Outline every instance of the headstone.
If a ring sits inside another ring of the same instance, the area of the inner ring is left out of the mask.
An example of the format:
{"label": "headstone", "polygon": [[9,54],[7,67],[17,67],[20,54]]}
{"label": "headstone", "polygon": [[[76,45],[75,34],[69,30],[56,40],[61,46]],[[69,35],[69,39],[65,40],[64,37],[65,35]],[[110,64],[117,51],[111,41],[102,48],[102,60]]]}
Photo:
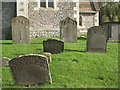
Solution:
{"label": "headstone", "polygon": [[11,22],[12,24],[12,38],[13,44],[29,44],[30,42],[30,37],[29,24],[29,20],[26,18],[22,16],[18,16],[14,18],[13,18]]}
{"label": "headstone", "polygon": [[9,65],[9,63],[8,62],[12,59],[5,57],[1,58],[0,59],[3,67],[8,67]]}
{"label": "headstone", "polygon": [[44,55],[48,58],[48,62],[52,62],[51,55],[52,54],[48,52],[44,52],[39,54]]}
{"label": "headstone", "polygon": [[103,53],[106,52],[107,40],[107,36],[108,32],[107,31],[104,27],[100,26],[96,26],[92,27],[88,29],[87,38],[87,52],[99,52]]}
{"label": "headstone", "polygon": [[51,54],[55,54],[60,53],[64,51],[64,41],[56,39],[47,39],[49,40],[44,40],[43,42],[44,52],[50,52]]}
{"label": "headstone", "polygon": [[108,23],[104,23],[102,26],[106,27],[108,31],[108,42],[114,43],[118,43],[119,41],[119,29],[120,23],[116,22],[106,22]]}
{"label": "headstone", "polygon": [[13,59],[10,62],[9,60],[9,65],[11,69],[12,75],[16,85],[37,85],[45,83],[52,83],[51,77],[48,64],[48,60],[46,56],[37,54],[30,54],[28,55],[23,55]]}
{"label": "headstone", "polygon": [[77,41],[77,22],[76,21],[71,19],[71,18],[68,17],[62,21],[60,21],[60,36],[61,40],[64,40],[64,42],[69,43],[76,43]]}

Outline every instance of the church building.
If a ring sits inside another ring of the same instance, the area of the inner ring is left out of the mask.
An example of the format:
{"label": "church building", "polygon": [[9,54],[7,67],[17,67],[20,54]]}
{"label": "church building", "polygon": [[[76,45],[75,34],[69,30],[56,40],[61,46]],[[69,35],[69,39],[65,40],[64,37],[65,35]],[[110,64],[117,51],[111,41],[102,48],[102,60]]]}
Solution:
{"label": "church building", "polygon": [[23,16],[29,19],[30,23],[30,37],[36,38],[37,37],[55,37],[60,35],[60,33],[59,22],[69,16],[77,21],[78,36],[79,38],[80,34],[87,33],[87,29],[93,26],[99,26],[99,10],[100,10],[97,2],[73,2],[64,2],[64,0],[36,0],[32,1],[28,0],[17,0],[17,2],[2,2],[2,39],[11,39],[11,21],[14,17],[19,16]]}

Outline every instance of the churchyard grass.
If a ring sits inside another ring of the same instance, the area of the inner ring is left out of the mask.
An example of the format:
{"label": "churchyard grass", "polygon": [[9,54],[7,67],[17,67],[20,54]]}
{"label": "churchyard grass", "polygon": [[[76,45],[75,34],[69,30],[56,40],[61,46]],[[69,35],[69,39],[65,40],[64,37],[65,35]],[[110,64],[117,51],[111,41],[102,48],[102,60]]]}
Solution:
{"label": "churchyard grass", "polygon": [[[53,54],[52,57],[52,62],[50,63],[49,64],[50,71],[53,83],[51,84],[44,84],[40,86],[34,86],[31,88],[118,88],[118,44],[116,43],[108,43],[107,46],[107,52],[105,53],[91,53],[85,52],[86,50],[86,43],[87,39],[79,38],[78,37],[77,43],[65,43],[64,46],[64,52],[59,54]],[[12,40],[2,40],[2,57],[7,57],[12,59],[19,56],[20,55],[25,54],[29,54],[33,53],[34,54],[38,54],[41,52],[43,52],[43,40],[46,40],[50,38],[37,38],[35,39],[31,39],[31,44],[22,45],[18,45],[12,44]],[[8,67],[2,67],[2,87],[5,88],[23,88],[26,86],[15,86],[10,72],[10,68]],[[30,85],[28,88],[31,87]]]}

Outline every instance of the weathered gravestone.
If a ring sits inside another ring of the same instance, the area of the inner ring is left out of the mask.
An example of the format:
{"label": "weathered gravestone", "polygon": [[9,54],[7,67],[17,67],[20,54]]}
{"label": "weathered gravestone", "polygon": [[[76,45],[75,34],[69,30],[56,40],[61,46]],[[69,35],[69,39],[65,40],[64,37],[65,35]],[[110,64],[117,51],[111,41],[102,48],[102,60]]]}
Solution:
{"label": "weathered gravestone", "polygon": [[108,22],[106,23],[105,23],[101,26],[105,26],[103,27],[107,28],[108,32],[108,42],[115,43],[119,42],[119,29],[120,23],[116,22]]}
{"label": "weathered gravestone", "polygon": [[51,55],[52,54],[48,52],[44,52],[39,54],[44,55],[48,58],[48,62],[52,62]]}
{"label": "weathered gravestone", "polygon": [[29,20],[26,18],[22,16],[18,16],[14,18],[13,18],[11,22],[12,24],[12,38],[13,44],[29,44],[30,42],[30,37],[29,24]]}
{"label": "weathered gravestone", "polygon": [[3,67],[8,67],[9,66],[8,62],[12,59],[5,57],[1,58],[0,57],[0,62],[1,62]]}
{"label": "weathered gravestone", "polygon": [[99,52],[103,53],[106,52],[107,40],[107,36],[108,32],[104,27],[100,26],[95,26],[93,27],[92,27],[88,29],[87,38],[87,52]]}
{"label": "weathered gravestone", "polygon": [[13,78],[15,82],[16,85],[37,85],[49,82],[52,83],[51,77],[48,64],[48,60],[46,56],[37,54],[33,54],[29,55],[26,55],[20,56],[16,58],[12,59],[14,60],[9,61],[9,65],[11,69]]}
{"label": "weathered gravestone", "polygon": [[43,42],[44,52],[50,52],[52,54],[56,54],[64,51],[64,41],[56,39],[47,39],[49,40],[44,40]]}
{"label": "weathered gravestone", "polygon": [[60,21],[60,36],[61,40],[64,40],[64,42],[69,43],[76,43],[77,41],[77,23],[74,19],[73,21],[70,17],[68,17],[62,21]]}

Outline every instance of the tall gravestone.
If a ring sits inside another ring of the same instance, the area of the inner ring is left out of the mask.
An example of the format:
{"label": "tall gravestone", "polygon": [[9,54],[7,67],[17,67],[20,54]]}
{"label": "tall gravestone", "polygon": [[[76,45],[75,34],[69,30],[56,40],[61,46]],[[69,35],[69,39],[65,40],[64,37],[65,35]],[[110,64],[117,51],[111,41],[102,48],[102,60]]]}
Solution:
{"label": "tall gravestone", "polygon": [[51,54],[55,54],[60,53],[64,51],[64,41],[56,39],[47,39],[49,40],[44,40],[43,42],[44,52],[50,52]]}
{"label": "tall gravestone", "polygon": [[115,43],[119,42],[119,29],[120,23],[116,22],[108,22],[106,23],[105,23],[101,26],[105,26],[103,27],[107,28],[108,32],[108,42]]}
{"label": "tall gravestone", "polygon": [[101,26],[96,26],[92,27],[88,29],[87,38],[87,52],[99,52],[103,53],[106,52],[107,40],[108,31],[103,27]]}
{"label": "tall gravestone", "polygon": [[29,24],[29,20],[26,18],[22,16],[18,16],[14,18],[13,18],[11,22],[12,24],[12,38],[13,44],[29,44],[30,42],[30,37]]}
{"label": "tall gravestone", "polygon": [[64,40],[64,42],[69,43],[76,43],[77,41],[77,23],[74,19],[73,21],[70,17],[68,17],[62,21],[60,21],[60,36],[61,40]]}
{"label": "tall gravestone", "polygon": [[11,60],[10,62],[9,60],[9,65],[11,69],[12,75],[16,85],[37,85],[49,82],[52,83],[52,81],[50,73],[48,64],[48,60],[46,56],[37,54],[28,54],[30,55],[26,55],[20,56]]}

